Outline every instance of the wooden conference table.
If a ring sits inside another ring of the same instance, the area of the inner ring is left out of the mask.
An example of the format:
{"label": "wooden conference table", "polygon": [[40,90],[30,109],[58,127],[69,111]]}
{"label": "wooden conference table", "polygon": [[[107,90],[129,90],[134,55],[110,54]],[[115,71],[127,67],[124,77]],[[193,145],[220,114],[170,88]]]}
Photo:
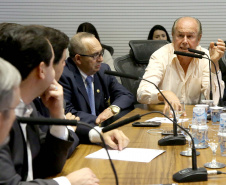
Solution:
{"label": "wooden conference table", "polygon": [[[133,185],[156,184],[168,184],[175,183],[172,178],[173,174],[181,170],[192,166],[191,157],[180,156],[180,152],[186,149],[186,145],[180,146],[159,146],[158,141],[163,135],[154,133],[150,134],[146,132],[155,127],[132,127],[131,123],[119,128],[130,138],[129,148],[141,148],[156,149],[167,150],[149,163],[131,162],[113,160],[117,173],[120,185]],[[82,144],[77,148],[73,154],[67,161],[62,171],[58,176],[65,175],[73,171],[78,170],[84,167],[88,167],[93,170],[93,171],[100,180],[100,185],[111,185],[115,184],[115,178],[108,160],[98,159],[86,159],[85,156],[101,149],[101,146],[95,145],[86,145]],[[179,184],[188,184],[213,185],[226,184],[226,175],[209,176],[207,181],[203,182],[181,183]],[[205,149],[199,149],[200,154],[197,158],[197,163],[198,167],[203,167],[204,163],[212,161],[212,152],[210,148]],[[152,110],[156,110],[163,111],[163,105],[153,105],[150,107],[137,108],[119,120],[122,120],[137,114],[142,114]],[[217,152],[217,161],[219,162],[226,163],[226,157],[221,157],[219,146]],[[159,127],[155,129],[171,130],[173,125],[164,123]],[[142,117],[140,121],[144,121],[156,116],[160,117],[163,115],[157,114],[150,114]],[[187,118],[191,118],[193,106],[191,105],[186,105]],[[226,168],[218,169],[221,171],[226,172]],[[207,124],[211,127],[211,121]]]}

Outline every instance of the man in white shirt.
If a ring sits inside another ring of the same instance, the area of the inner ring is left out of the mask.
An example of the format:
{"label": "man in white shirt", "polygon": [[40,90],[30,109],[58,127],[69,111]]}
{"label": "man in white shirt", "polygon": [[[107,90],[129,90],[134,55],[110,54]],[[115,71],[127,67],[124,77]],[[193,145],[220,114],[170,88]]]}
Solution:
{"label": "man in white shirt", "polygon": [[[200,50],[210,55],[211,60],[216,64],[217,74],[221,78],[221,73],[219,70],[218,60],[223,56],[225,48],[224,40],[218,39],[216,47],[212,41],[210,44],[209,51],[199,46],[202,35],[202,27],[199,20],[191,17],[183,17],[176,20],[172,28],[173,43],[165,45],[154,53],[151,57],[143,78],[155,83],[160,89],[165,97],[175,106],[180,105],[180,101],[183,101],[187,104],[194,104],[199,103],[202,92],[207,99],[209,96],[209,61],[206,59],[199,59],[183,56],[175,55],[174,51],[188,52],[188,48]],[[153,85],[145,81],[141,81],[140,85],[137,92],[137,98],[140,103],[149,104],[154,104],[165,101],[164,100],[162,96]],[[219,97],[218,85],[216,78],[216,73],[213,64],[211,64],[211,70],[213,85],[212,89],[214,102],[217,104]],[[224,82],[220,79],[220,85],[223,93],[224,88]],[[165,102],[164,113],[169,108],[168,104]]]}

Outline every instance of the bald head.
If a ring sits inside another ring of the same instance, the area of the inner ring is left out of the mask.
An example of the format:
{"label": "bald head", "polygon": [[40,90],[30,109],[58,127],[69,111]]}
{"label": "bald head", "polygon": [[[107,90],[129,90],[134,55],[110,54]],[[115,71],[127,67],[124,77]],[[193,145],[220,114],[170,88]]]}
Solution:
{"label": "bald head", "polygon": [[176,30],[178,27],[178,25],[185,24],[191,24],[196,25],[194,26],[198,29],[197,30],[198,35],[202,35],[202,27],[201,23],[198,19],[191,17],[181,17],[177,19],[174,23],[172,29],[172,35],[174,35]]}

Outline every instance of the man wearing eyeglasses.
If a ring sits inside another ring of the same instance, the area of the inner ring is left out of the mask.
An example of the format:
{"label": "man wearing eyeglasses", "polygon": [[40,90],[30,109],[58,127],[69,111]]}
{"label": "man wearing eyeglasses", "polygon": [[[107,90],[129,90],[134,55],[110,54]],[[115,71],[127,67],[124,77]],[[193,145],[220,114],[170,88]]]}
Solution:
{"label": "man wearing eyeglasses", "polygon": [[[103,127],[104,126],[114,121],[127,113],[133,109],[134,97],[131,93],[120,84],[116,81],[115,77],[103,74],[105,70],[110,70],[110,67],[106,64],[102,63],[104,50],[98,40],[90,33],[81,32],[72,37],[70,41],[69,48],[70,57],[67,59],[63,74],[61,77],[60,82],[64,89],[64,98],[66,101],[66,112],[70,112],[75,115],[79,117],[81,121],[87,122],[91,124],[98,125],[102,123]],[[107,120],[108,122],[104,121]]]}

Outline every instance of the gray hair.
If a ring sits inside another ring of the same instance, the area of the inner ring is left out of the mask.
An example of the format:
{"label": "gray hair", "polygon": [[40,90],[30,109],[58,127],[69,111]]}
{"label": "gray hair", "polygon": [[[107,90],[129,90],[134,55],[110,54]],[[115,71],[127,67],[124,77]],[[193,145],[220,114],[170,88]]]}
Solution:
{"label": "gray hair", "polygon": [[21,77],[19,71],[12,65],[6,61],[4,59],[0,58],[0,111],[8,110],[6,109],[10,108],[10,106],[12,102],[13,96],[14,88],[19,86],[21,81]]}
{"label": "gray hair", "polygon": [[85,32],[82,32],[78,33],[72,37],[69,43],[69,48],[68,46],[69,52],[69,56],[73,58],[76,54],[86,54],[86,53],[88,49],[87,50],[85,43],[84,45],[83,39],[88,38],[95,38],[95,36],[93,34]]}
{"label": "gray hair", "polygon": [[[198,28],[199,30],[198,31],[198,35],[201,35],[202,33],[202,25],[200,21],[199,20],[199,19],[192,17],[189,18],[194,18],[192,19],[196,20],[197,24],[198,24]],[[172,27],[172,35],[174,35],[177,22],[182,18],[186,18],[184,17],[179,17],[181,18],[176,19]]]}

